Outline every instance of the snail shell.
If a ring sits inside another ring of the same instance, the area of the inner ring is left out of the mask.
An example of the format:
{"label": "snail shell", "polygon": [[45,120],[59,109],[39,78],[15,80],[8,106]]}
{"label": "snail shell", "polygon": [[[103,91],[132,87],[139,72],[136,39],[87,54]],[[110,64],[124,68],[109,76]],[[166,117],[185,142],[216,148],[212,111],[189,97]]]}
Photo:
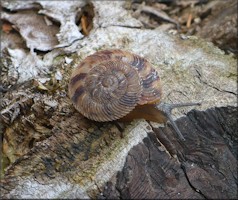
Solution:
{"label": "snail shell", "polygon": [[129,52],[120,50],[104,50],[95,53],[87,57],[76,67],[72,73],[69,85],[69,95],[76,109],[87,118],[97,121],[111,121],[119,119],[125,116],[139,105],[150,104],[154,104],[159,102],[161,97],[161,88],[160,79],[158,73],[147,60],[139,56]]}

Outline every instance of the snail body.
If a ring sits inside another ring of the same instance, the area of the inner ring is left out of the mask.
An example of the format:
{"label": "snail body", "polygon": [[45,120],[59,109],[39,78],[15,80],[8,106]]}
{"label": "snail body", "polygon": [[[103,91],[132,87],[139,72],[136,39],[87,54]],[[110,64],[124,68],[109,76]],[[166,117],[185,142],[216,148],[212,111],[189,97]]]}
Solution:
{"label": "snail body", "polygon": [[[171,116],[168,117],[171,111],[172,107],[165,107],[161,107],[160,100],[161,100],[162,90],[160,79],[157,71],[147,60],[139,56],[129,52],[115,49],[116,50],[105,50],[99,51],[87,57],[76,67],[72,73],[69,84],[69,96],[72,101],[75,108],[83,115],[91,120],[103,122],[116,120],[129,121],[138,118],[143,118],[150,121],[161,122],[171,121]],[[176,132],[178,129],[174,122],[171,122],[173,126],[176,126]],[[184,139],[179,131],[179,135]],[[192,106],[196,104],[188,104]]]}

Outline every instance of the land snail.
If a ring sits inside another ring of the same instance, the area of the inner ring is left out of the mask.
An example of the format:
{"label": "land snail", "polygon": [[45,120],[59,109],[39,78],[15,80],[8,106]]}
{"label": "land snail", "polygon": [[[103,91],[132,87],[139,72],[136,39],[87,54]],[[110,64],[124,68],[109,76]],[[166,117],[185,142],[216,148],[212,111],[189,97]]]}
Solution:
{"label": "land snail", "polygon": [[192,103],[170,104],[160,102],[162,93],[161,82],[157,71],[147,60],[139,56],[129,52],[116,49],[111,50],[101,50],[87,57],[73,70],[69,84],[69,96],[72,101],[75,108],[83,115],[87,118],[92,120],[101,122],[118,120],[123,121],[131,121],[135,119],[143,118],[150,121],[162,123],[169,121],[181,140],[186,140],[174,121],[171,113],[172,109],[180,107],[189,106],[200,105],[200,103]]}

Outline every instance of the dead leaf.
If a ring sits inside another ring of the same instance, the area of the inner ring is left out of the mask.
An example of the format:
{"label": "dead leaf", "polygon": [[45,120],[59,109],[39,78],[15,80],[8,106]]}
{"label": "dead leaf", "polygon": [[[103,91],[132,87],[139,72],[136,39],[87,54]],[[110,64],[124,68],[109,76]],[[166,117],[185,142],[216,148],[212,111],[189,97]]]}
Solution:
{"label": "dead leaf", "polygon": [[5,22],[4,22],[2,26],[2,28],[3,32],[8,33],[6,34],[11,33],[9,32],[13,30],[12,24]]}

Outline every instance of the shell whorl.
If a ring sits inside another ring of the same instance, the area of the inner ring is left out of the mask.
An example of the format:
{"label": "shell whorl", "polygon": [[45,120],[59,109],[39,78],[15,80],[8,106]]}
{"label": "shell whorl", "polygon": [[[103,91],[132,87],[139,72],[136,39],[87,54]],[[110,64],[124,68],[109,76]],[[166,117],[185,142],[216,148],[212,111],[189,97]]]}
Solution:
{"label": "shell whorl", "polygon": [[97,121],[112,121],[123,117],[133,110],[138,104],[143,105],[141,104],[155,103],[159,101],[161,96],[161,87],[159,77],[157,72],[148,61],[141,57],[125,51],[119,50],[104,50],[96,53],[85,58],[73,72],[69,84],[69,95],[76,109],[82,114],[88,118]]}

